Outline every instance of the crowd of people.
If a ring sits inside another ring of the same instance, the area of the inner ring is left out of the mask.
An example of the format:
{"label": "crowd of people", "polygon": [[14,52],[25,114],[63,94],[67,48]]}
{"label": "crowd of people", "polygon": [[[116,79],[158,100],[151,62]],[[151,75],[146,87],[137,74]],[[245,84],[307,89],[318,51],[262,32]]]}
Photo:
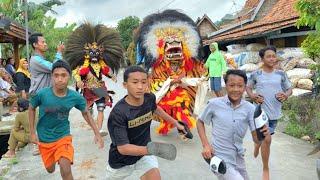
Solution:
{"label": "crowd of people", "polygon": [[15,64],[15,60],[12,58],[8,58],[7,60],[3,59],[0,60],[0,101],[6,106],[10,106],[9,111],[6,113],[2,115],[5,116],[10,116],[12,112],[17,112],[18,105],[17,104],[18,98],[28,99],[31,78],[30,73],[28,69],[28,63],[26,59],[21,59],[18,61],[19,63],[16,67]]}
{"label": "crowd of people", "polygon": [[[176,150],[174,145],[152,142],[150,135],[150,126],[155,114],[165,121],[164,126],[171,126],[162,132],[168,133],[171,128],[177,128],[180,134],[186,137],[192,127],[196,126],[203,147],[202,152],[203,158],[208,159],[219,157],[226,165],[226,171],[214,171],[219,180],[248,180],[244,157],[243,139],[248,128],[251,132],[255,149],[253,154],[256,158],[261,150],[263,165],[263,179],[269,180],[269,163],[271,136],[275,131],[277,121],[281,115],[281,105],[292,93],[291,84],[286,75],[283,71],[276,69],[277,61],[275,48],[270,46],[260,50],[259,54],[264,65],[248,78],[245,72],[237,69],[236,63],[219,53],[219,48],[217,43],[210,44],[211,53],[205,63],[191,62],[191,58],[184,60],[186,64],[182,67],[192,72],[195,77],[188,79],[190,73],[180,69],[172,69],[168,66],[180,67],[174,58],[183,58],[181,51],[187,55],[191,52],[180,48],[179,39],[171,40],[167,42],[166,47],[173,46],[174,51],[166,50],[169,54],[158,58],[168,57],[168,62],[164,70],[171,74],[164,79],[163,84],[167,82],[168,88],[159,100],[159,94],[150,91],[150,74],[143,68],[139,66],[131,66],[125,69],[123,86],[127,91],[127,95],[120,100],[113,108],[108,118],[108,129],[111,139],[107,169],[107,179],[123,179],[131,174],[136,170],[142,170],[141,179],[160,179],[160,173],[156,156],[172,160],[176,157]],[[18,66],[13,59],[9,58],[5,64],[1,63],[0,76],[1,101],[11,106],[10,111],[6,115],[18,110],[15,121],[15,125],[10,134],[8,151],[3,157],[14,158],[16,149],[25,145],[29,142],[38,145],[40,155],[47,172],[54,173],[57,162],[60,167],[60,171],[62,179],[74,179],[70,168],[73,163],[74,151],[70,131],[69,112],[74,107],[80,111],[83,117],[93,130],[94,140],[101,149],[105,146],[101,136],[107,135],[102,130],[103,112],[107,104],[111,104],[107,89],[101,75],[111,78],[115,78],[111,71],[104,61],[103,49],[95,42],[80,44],[79,53],[84,56],[84,62],[69,63],[62,58],[62,51],[75,53],[69,49],[65,50],[64,44],[58,44],[56,58],[52,62],[46,59],[44,55],[48,48],[43,34],[36,33],[31,35],[29,39],[34,52],[30,59],[30,66],[26,59],[20,59]],[[215,93],[215,97],[209,100],[202,112],[197,118],[195,123],[188,111],[191,100],[186,101],[184,97],[191,99],[185,87],[190,86],[198,86],[203,79],[201,75],[208,75],[210,80],[210,89]],[[255,106],[242,98],[246,91],[255,104],[260,104],[268,117],[268,122],[257,132],[254,118]],[[71,77],[75,78],[77,88],[81,90],[82,94],[68,88],[68,83]],[[95,102],[100,115],[95,123],[90,112]],[[206,136],[204,123],[212,126],[212,137],[210,142]],[[199,78],[196,70],[196,65],[203,66]],[[264,139],[258,139],[257,133],[263,133]],[[153,69],[154,76],[163,73]],[[181,94],[181,98],[177,102],[175,98]],[[85,29],[90,25],[84,25],[79,27]],[[120,68],[114,63],[115,69]],[[221,88],[224,81],[225,89]],[[193,84],[190,80],[198,82]],[[171,93],[166,94],[170,88]],[[103,29],[98,32],[108,31]],[[164,49],[165,45],[158,49]],[[93,29],[102,28],[98,26]],[[184,122],[181,117],[186,118]]]}
{"label": "crowd of people", "polygon": [[[15,122],[10,135],[8,143],[9,145],[8,151],[1,157],[10,158],[15,157],[15,151],[24,146],[29,142],[29,131],[28,110],[28,106],[29,90],[31,83],[31,76],[28,67],[28,61],[23,58],[19,60],[17,66],[15,66],[15,61],[13,58],[9,58],[6,60],[1,58],[0,77],[0,100],[4,109],[9,109],[0,116],[11,116],[15,113]],[[38,154],[36,149],[34,155]]]}

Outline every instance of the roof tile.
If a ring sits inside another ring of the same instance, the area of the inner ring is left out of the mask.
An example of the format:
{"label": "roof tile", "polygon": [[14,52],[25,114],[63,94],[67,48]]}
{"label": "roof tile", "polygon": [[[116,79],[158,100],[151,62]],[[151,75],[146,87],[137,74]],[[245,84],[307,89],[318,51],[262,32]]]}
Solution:
{"label": "roof tile", "polygon": [[[210,43],[213,41],[232,40],[241,39],[242,37],[255,35],[269,32],[289,26],[293,26],[299,17],[298,13],[295,9],[295,4],[297,0],[279,0],[271,9],[269,13],[265,16],[259,20],[255,21],[251,24],[247,24],[241,27],[217,35],[204,42],[206,44]],[[247,0],[245,7],[252,7],[254,3],[259,3],[259,0]]]}

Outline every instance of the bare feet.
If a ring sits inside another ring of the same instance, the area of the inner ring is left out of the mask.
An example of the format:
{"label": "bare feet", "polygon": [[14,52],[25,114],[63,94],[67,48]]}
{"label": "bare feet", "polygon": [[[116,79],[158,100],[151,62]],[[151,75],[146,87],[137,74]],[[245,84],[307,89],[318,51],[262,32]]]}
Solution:
{"label": "bare feet", "polygon": [[33,147],[32,155],[35,156],[40,155],[40,152],[38,146],[34,145],[32,145]]}
{"label": "bare feet", "polygon": [[15,151],[12,151],[8,150],[3,156],[2,154],[2,158],[15,158],[16,154],[15,156]]}
{"label": "bare feet", "polygon": [[254,158],[256,158],[259,154],[259,150],[261,145],[260,144],[256,144],[255,142],[254,147]]}
{"label": "bare feet", "polygon": [[265,170],[264,168],[262,178],[264,180],[269,180],[269,169]]}

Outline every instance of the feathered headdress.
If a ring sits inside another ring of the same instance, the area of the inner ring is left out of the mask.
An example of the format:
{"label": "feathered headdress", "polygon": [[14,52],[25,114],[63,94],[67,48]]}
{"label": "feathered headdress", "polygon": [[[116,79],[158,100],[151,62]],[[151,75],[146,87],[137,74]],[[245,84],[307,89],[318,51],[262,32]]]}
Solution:
{"label": "feathered headdress", "polygon": [[90,46],[97,46],[102,52],[102,56],[104,61],[113,71],[117,71],[120,67],[121,61],[123,61],[123,50],[119,33],[113,28],[109,28],[102,24],[95,25],[95,26],[88,22],[84,23],[74,30],[74,31],[69,37],[67,41],[66,46],[64,57],[69,63],[72,69],[74,69],[78,66],[83,65],[85,56],[87,51]]}
{"label": "feathered headdress", "polygon": [[165,42],[173,38],[178,39],[182,42],[183,51],[190,59],[195,60],[202,60],[201,55],[202,42],[196,25],[192,19],[186,15],[175,10],[166,10],[160,13],[155,13],[150,15],[145,18],[139,27],[135,35],[135,41],[137,49],[137,62],[143,63],[147,69],[148,69],[163,58],[163,50]]}

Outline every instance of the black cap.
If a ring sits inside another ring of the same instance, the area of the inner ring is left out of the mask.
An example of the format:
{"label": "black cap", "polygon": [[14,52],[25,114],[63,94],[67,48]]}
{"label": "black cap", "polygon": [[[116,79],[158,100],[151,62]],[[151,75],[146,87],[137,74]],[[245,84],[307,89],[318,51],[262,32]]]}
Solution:
{"label": "black cap", "polygon": [[65,62],[67,61],[61,60],[57,60],[59,61],[54,62],[52,68],[52,74],[54,70],[54,69],[59,68],[64,68],[69,72],[67,73],[71,74],[71,69],[69,63]]}

